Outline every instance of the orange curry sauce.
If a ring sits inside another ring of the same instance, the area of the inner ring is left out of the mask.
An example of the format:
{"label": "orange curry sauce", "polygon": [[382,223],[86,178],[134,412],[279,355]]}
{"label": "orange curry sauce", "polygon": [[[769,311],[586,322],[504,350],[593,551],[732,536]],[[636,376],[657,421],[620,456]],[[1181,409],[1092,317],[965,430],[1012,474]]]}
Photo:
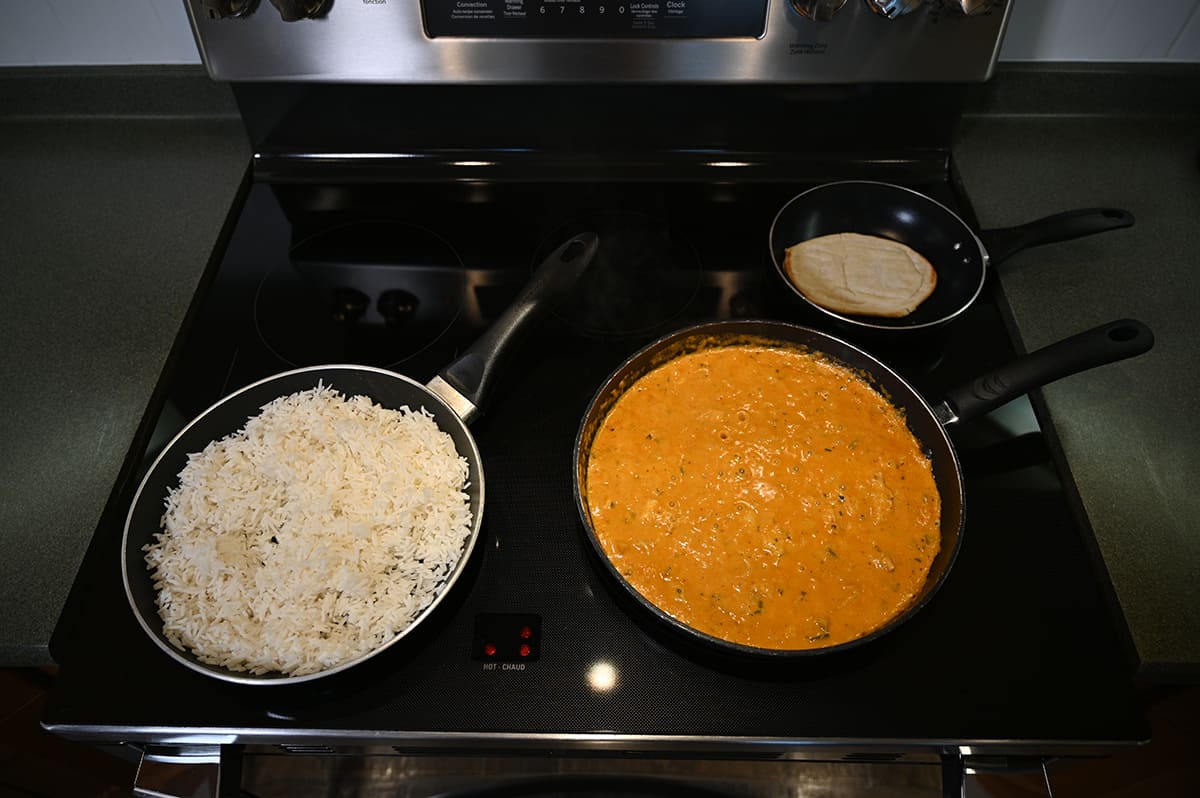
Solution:
{"label": "orange curry sauce", "polygon": [[595,533],[608,557],[631,586],[656,606],[692,628],[729,642],[761,648],[790,650],[825,647],[862,637],[901,613],[921,589],[940,544],[940,502],[930,464],[899,411],[855,372],[797,348],[738,345],[709,348],[679,356],[638,379],[615,403],[592,442],[586,469],[586,497]]}

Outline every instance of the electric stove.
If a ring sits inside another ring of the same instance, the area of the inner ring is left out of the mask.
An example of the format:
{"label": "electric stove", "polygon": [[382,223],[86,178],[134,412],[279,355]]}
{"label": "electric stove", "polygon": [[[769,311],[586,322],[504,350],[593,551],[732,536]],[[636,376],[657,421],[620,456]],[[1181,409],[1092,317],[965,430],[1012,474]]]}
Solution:
{"label": "electric stove", "polygon": [[[1008,3],[760,2],[722,18],[715,2],[594,4],[590,2],[254,3],[189,0],[188,7],[209,74],[233,87],[255,155],[94,537],[50,647],[62,670],[43,721],[50,730],[91,743],[128,743],[158,763],[253,756],[517,757],[549,763],[602,756],[605,770],[647,758],[687,762],[828,760],[951,768],[1102,754],[1148,737],[1134,690],[1125,634],[1052,429],[1039,423],[1037,395],[951,430],[965,475],[966,519],[958,560],[937,595],[910,620],[876,640],[839,654],[783,662],[738,658],[679,636],[626,598],[594,559],[573,496],[574,442],[585,408],[608,374],[645,343],[691,323],[759,317],[812,325],[849,338],[896,369],[929,399],[1017,354],[1001,285],[993,275],[971,308],[938,332],[898,339],[858,339],[808,314],[769,262],[768,232],[777,209],[804,189],[839,179],[881,180],[925,192],[975,224],[967,193],[956,179],[952,144],[969,83],[992,74]],[[363,665],[295,686],[253,687],[214,680],[177,664],[143,634],[126,600],[120,569],[123,521],[141,474],[174,433],[222,396],[273,373],[321,363],[365,363],[427,381],[482,332],[557,244],[585,228],[600,234],[601,253],[571,299],[519,342],[473,428],[488,487],[479,546],[454,588],[414,633]]]}

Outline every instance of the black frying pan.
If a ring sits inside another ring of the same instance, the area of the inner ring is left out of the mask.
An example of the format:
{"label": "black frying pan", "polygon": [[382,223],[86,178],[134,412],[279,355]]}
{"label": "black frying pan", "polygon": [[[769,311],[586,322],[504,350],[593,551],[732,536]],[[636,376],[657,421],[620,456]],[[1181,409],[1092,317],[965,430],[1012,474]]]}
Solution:
{"label": "black frying pan", "polygon": [[[845,327],[883,333],[930,329],[946,324],[966,310],[981,293],[990,266],[996,266],[1019,251],[1039,245],[1063,241],[1133,225],[1134,217],[1126,211],[1112,208],[1094,208],[1069,211],[1039,219],[1020,226],[975,232],[955,212],[923,194],[893,184],[865,181],[846,181],[821,185],[795,196],[778,211],[770,231],[770,248],[775,267],[784,283],[806,304]],[[906,317],[890,318],[845,314],[830,310],[808,299],[788,278],[784,265],[786,248],[823,235],[848,232],[876,236],[901,242],[925,257],[937,272],[937,285],[932,295]]]}
{"label": "black frying pan", "polygon": [[[303,368],[268,377],[223,398],[188,424],[163,450],[144,477],[127,516],[122,547],[122,570],[128,599],[138,621],[150,638],[173,659],[193,670],[225,681],[258,685],[295,684],[341,672],[396,644],[430,615],[463,572],[478,538],[484,506],[484,477],[480,454],[467,426],[492,386],[502,354],[526,327],[568,295],[598,249],[598,239],[593,233],[581,233],[559,247],[542,263],[521,294],[471,347],[426,385],[382,369],[358,365],[332,365]],[[457,451],[469,464],[469,499],[474,525],[458,561],[432,601],[405,630],[366,655],[320,672],[296,677],[278,673],[255,675],[203,663],[190,652],[178,649],[164,636],[153,584],[141,550],[158,533],[168,490],[175,486],[189,455],[240,429],[269,402],[293,393],[314,388],[322,383],[349,396],[364,395],[386,408],[423,407],[432,414],[439,428],[451,436]]]}
{"label": "black frying pan", "polygon": [[[1153,333],[1141,322],[1130,320],[1115,321],[1074,336],[1017,359],[984,376],[951,391],[939,404],[931,404],[897,373],[869,353],[841,339],[816,330],[776,321],[720,321],[686,328],[655,341],[632,356],[609,376],[594,396],[581,423],[575,446],[574,488],[577,507],[590,544],[612,580],[642,608],[684,636],[729,653],[777,659],[810,657],[856,648],[891,631],[918,612],[932,598],[949,573],[960,546],[965,515],[965,495],[960,462],[946,429],[954,424],[981,415],[1034,388],[1080,371],[1147,352],[1154,342]],[[781,650],[752,647],[718,638],[691,628],[655,606],[627,582],[605,552],[591,524],[586,479],[589,452],[595,436],[615,402],[637,379],[660,365],[688,351],[756,342],[802,348],[825,356],[860,373],[904,412],[910,429],[930,458],[941,501],[941,547],[923,588],[906,610],[878,629],[855,640],[822,648]]]}

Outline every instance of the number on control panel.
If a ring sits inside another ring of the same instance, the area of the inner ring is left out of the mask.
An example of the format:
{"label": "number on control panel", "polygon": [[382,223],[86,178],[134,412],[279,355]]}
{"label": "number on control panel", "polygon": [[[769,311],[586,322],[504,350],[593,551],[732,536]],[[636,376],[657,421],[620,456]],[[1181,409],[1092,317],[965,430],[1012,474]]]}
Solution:
{"label": "number on control panel", "polygon": [[[565,4],[559,4],[556,6],[559,10],[560,15],[564,15],[568,6]],[[548,6],[544,4],[539,7],[539,14],[544,15],[548,14]],[[581,16],[586,14],[586,5],[578,5],[578,12]],[[597,7],[597,13],[602,15],[606,13],[606,6],[601,5]],[[626,10],[625,6],[618,6],[617,9],[618,14],[624,14]]]}

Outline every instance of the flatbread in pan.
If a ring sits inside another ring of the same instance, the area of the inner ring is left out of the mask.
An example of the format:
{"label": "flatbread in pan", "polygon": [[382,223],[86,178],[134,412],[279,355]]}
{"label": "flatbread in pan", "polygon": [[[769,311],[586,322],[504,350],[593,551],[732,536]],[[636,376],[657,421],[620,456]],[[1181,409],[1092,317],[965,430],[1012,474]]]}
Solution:
{"label": "flatbread in pan", "polygon": [[849,314],[899,318],[910,314],[932,294],[937,282],[936,272],[928,260],[907,245],[881,237],[852,233],[836,233],[801,242],[786,249],[785,270],[790,281],[811,301],[833,311]]}

